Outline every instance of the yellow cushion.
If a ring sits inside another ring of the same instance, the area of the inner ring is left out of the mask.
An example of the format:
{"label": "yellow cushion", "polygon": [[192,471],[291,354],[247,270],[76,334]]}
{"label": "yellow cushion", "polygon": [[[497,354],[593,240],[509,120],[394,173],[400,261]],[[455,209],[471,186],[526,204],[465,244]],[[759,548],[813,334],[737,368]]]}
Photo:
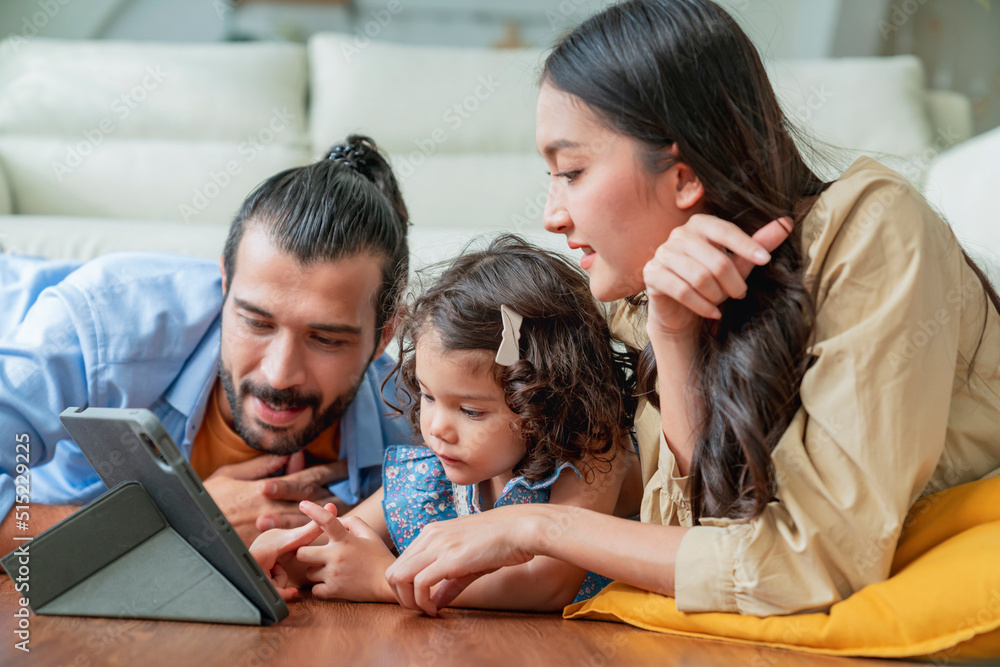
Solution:
{"label": "yellow cushion", "polygon": [[866,587],[830,608],[829,612],[758,618],[729,613],[683,613],[676,610],[674,599],[615,582],[592,599],[569,606],[564,611],[565,618],[624,622],[646,629],[689,636],[714,638],[825,654],[878,657],[979,658],[1000,656],[1000,476],[955,487],[919,500],[911,510],[900,538],[889,579]]}

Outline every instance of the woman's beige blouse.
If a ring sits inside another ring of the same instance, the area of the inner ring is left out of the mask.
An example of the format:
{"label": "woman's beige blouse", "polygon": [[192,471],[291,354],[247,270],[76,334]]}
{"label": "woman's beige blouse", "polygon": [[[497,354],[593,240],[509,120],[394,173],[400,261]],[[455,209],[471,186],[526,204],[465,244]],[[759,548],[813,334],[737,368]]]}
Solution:
{"label": "woman's beige blouse", "polygon": [[[888,575],[898,537],[910,506],[923,495],[1000,473],[1000,316],[987,302],[981,283],[965,262],[952,231],[905,179],[871,159],[861,158],[821,195],[801,224],[807,259],[806,282],[811,289],[819,280],[813,364],[801,384],[802,405],[773,452],[778,498],[753,520],[702,519],[681,541],[676,568],[676,604],[683,612],[720,611],[767,615],[823,608]],[[644,401],[636,418],[644,487],[641,515],[643,522],[692,526],[687,484],[662,436],[659,413]],[[642,310],[620,304],[614,318],[614,329],[621,338],[641,347],[647,340]],[[968,367],[987,317],[986,327],[971,375]]]}

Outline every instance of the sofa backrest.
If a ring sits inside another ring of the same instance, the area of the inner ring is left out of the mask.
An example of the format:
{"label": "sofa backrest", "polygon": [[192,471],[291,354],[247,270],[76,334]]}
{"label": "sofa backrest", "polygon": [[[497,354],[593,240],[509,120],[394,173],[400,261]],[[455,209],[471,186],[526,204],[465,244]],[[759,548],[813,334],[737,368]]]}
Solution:
{"label": "sofa backrest", "polygon": [[[170,44],[41,40],[0,41],[0,212],[46,216],[36,231],[23,226],[13,217],[0,221],[0,244],[53,256],[55,247],[35,238],[44,230],[73,229],[58,255],[89,256],[133,245],[209,255],[217,254],[219,233],[196,226],[227,226],[241,201],[263,179],[283,169],[312,161],[350,132],[368,133],[390,154],[414,223],[414,265],[442,258],[445,239],[459,244],[478,234],[506,230],[563,246],[561,238],[544,233],[540,224],[549,180],[534,145],[534,116],[538,77],[546,52],[536,49],[505,51],[363,42],[355,35],[319,33],[306,46],[277,43]],[[825,174],[832,178],[859,153],[873,154],[923,187],[925,172],[940,152],[969,137],[969,102],[961,96],[926,92],[919,60],[909,57],[774,62],[767,66],[786,113],[812,136],[844,149],[841,163]],[[80,216],[122,221],[95,232],[75,227]],[[136,226],[143,221],[171,222],[147,230]],[[190,238],[180,238],[187,224]]]}
{"label": "sofa backrest", "polygon": [[[348,130],[371,133],[392,155],[416,226],[500,228],[522,231],[539,228],[548,180],[534,144],[534,114],[538,77],[546,52],[532,49],[508,52],[367,42],[361,45],[354,35],[319,33],[309,41],[311,138],[315,155]],[[824,155],[806,154],[823,176],[833,179],[860,155],[869,155],[900,171],[920,188],[935,156],[970,136],[968,103],[958,95],[928,95],[920,61],[911,55],[885,58],[852,58],[773,61],[766,64],[770,78],[787,116]]]}
{"label": "sofa backrest", "polygon": [[913,55],[877,58],[849,58],[777,61],[768,64],[769,76],[785,112],[813,145],[833,158],[832,163],[823,163],[820,156],[812,157],[808,149],[805,154],[824,177],[834,178],[860,155],[872,156],[902,174],[919,188],[923,187],[929,167],[937,155],[970,137],[971,113],[966,97],[949,93],[930,94],[925,87],[925,74],[920,60]]}
{"label": "sofa backrest", "polygon": [[1000,191],[997,186],[1000,179],[1000,127],[964,143],[934,162],[928,175],[925,195],[952,226],[957,236],[967,250],[987,272],[995,286],[1000,290]]}
{"label": "sofa backrest", "polygon": [[230,44],[179,44],[83,42],[37,39],[0,42],[0,161],[8,182],[14,213],[228,224],[246,194],[267,176],[310,160],[306,127],[306,60],[304,47],[280,43]]}
{"label": "sofa backrest", "polygon": [[418,46],[371,42],[360,47],[354,35],[321,33],[309,40],[311,137],[315,156],[350,130],[370,134],[390,155],[415,225],[476,230],[505,229],[522,232],[540,228],[540,219],[548,184],[544,163],[537,153],[534,140],[534,117],[538,75],[545,52],[538,50],[498,50]]}

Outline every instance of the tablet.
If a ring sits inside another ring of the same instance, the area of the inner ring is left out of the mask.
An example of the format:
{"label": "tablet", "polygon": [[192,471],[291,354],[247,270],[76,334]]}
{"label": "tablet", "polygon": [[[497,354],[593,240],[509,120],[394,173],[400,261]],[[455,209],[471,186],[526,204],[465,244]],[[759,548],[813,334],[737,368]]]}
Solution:
{"label": "tablet", "polygon": [[167,620],[259,625],[266,621],[260,611],[168,524],[152,499],[137,481],[129,481],[118,485],[62,521],[0,559],[6,571],[15,575],[21,586],[18,590],[36,614]]}
{"label": "tablet", "polygon": [[141,485],[170,526],[259,610],[263,624],[276,623],[288,615],[288,608],[264,572],[253,558],[232,526],[207,492],[196,474],[154,414],[147,409],[83,408],[70,407],[61,413],[60,420],[110,490],[125,482],[136,481]]}

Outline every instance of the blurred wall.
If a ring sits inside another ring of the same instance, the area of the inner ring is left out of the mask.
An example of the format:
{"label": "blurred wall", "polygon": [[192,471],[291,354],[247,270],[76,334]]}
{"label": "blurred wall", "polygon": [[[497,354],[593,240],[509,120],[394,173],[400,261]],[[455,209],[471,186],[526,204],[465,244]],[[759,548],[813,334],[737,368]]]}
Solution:
{"label": "blurred wall", "polygon": [[[350,2],[312,2],[208,0],[0,0],[0,36],[86,38],[174,41],[218,41],[228,39],[282,39],[304,41],[313,32],[335,30],[380,39],[412,43],[475,46],[548,46],[589,15],[610,4],[613,0],[354,0]],[[954,90],[969,96],[973,103],[974,130],[978,133],[1000,125],[1000,0],[716,0],[734,15],[766,58],[856,57],[913,53],[922,59],[928,72],[928,87]]]}
{"label": "blurred wall", "polygon": [[893,3],[881,27],[884,34],[884,54],[912,53],[921,58],[926,69],[929,87],[953,90],[967,95],[972,101],[974,132],[980,133],[1000,125],[1000,3],[995,0],[898,0]]}
{"label": "blurred wall", "polygon": [[92,38],[101,36],[121,8],[132,0],[0,0],[0,36],[5,37],[14,35],[29,38],[36,36],[59,38]]}

